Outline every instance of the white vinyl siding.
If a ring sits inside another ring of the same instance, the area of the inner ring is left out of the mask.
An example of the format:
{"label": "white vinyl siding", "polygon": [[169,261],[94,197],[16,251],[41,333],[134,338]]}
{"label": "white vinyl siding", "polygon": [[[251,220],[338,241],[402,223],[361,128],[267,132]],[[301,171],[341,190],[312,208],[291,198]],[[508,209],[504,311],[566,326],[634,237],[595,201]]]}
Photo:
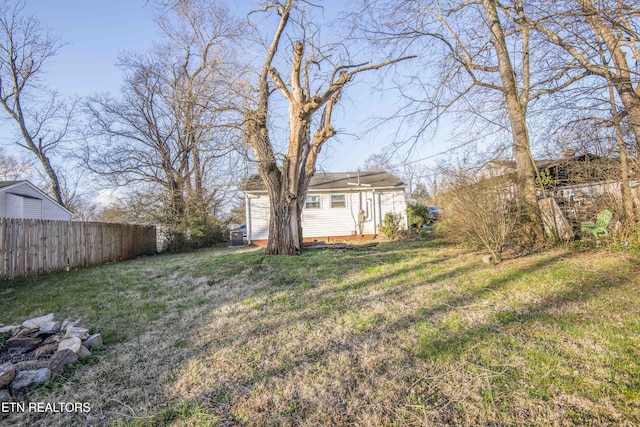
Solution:
{"label": "white vinyl siding", "polygon": [[403,221],[402,223],[405,228],[407,227],[406,208],[406,199],[404,193],[394,192],[389,192],[385,193],[380,193],[379,205],[380,205],[379,217],[379,221],[383,222],[385,214],[389,212],[394,213],[399,213],[403,216]]}
{"label": "white vinyl siding", "polygon": [[5,194],[6,202],[5,216],[11,218],[23,218],[23,198],[13,194],[7,193]]}
{"label": "white vinyl siding", "polygon": [[[396,190],[373,190],[332,193],[328,192],[323,193],[317,192],[308,195],[305,206],[312,196],[318,198],[319,207],[311,207],[303,209],[302,218],[303,238],[323,238],[328,237],[351,236],[359,234],[358,215],[362,199],[362,209],[367,216],[364,222],[363,234],[371,235],[379,232],[380,221],[386,212],[400,213],[403,217],[406,228],[406,201],[404,189]],[[255,194],[248,194],[248,210],[247,215],[248,237],[252,240],[268,240],[269,210],[269,198],[265,193]],[[331,196],[342,196],[340,200],[344,208],[332,208],[332,199],[336,202],[336,198]]]}
{"label": "white vinyl siding", "polygon": [[29,198],[23,197],[23,218],[42,219],[43,215],[43,210],[42,208],[43,202],[41,199]]}
{"label": "white vinyl siding", "polygon": [[[354,218],[350,209],[341,208],[343,209],[331,208],[331,200],[332,198],[330,194],[320,194],[322,209],[304,209],[302,217],[303,236],[311,238],[316,237],[339,236],[348,236],[353,235],[355,228],[355,224],[357,220],[357,216]],[[347,197],[343,202],[346,208],[350,207],[353,201]]]}
{"label": "white vinyl siding", "polygon": [[250,211],[247,212],[247,238],[251,240],[264,240],[268,239],[268,235],[270,212],[269,200],[268,196],[265,194],[257,197],[252,195],[249,199],[249,207]]}

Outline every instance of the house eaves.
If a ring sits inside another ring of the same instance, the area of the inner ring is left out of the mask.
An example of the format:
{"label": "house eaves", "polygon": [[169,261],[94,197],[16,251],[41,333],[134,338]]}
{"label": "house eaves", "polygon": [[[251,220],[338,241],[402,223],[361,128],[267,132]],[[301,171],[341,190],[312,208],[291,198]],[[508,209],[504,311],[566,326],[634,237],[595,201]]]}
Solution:
{"label": "house eaves", "polygon": [[[320,173],[315,175],[311,180],[308,191],[311,193],[326,192],[338,192],[372,190],[393,190],[404,189],[408,186],[401,180],[390,173],[389,172],[353,172],[331,173]],[[267,191],[260,177],[256,175],[246,180],[242,187],[244,192],[249,193],[261,193]]]}

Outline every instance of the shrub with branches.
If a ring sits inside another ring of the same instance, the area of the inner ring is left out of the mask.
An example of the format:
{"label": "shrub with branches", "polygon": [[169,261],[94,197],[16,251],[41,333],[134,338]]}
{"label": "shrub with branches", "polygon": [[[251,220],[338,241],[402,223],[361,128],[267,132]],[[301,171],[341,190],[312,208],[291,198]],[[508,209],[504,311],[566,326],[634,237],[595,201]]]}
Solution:
{"label": "shrub with branches", "polygon": [[457,173],[451,175],[450,186],[443,196],[444,206],[447,214],[442,223],[441,230],[450,240],[482,247],[489,251],[494,262],[500,262],[504,251],[514,242],[517,228],[522,217],[522,207],[517,197],[515,180],[511,176],[485,177],[477,177],[462,173]]}
{"label": "shrub with branches", "polygon": [[380,228],[380,231],[388,238],[392,240],[399,239],[402,235],[402,230],[403,216],[399,213],[387,212],[383,218],[383,223]]}

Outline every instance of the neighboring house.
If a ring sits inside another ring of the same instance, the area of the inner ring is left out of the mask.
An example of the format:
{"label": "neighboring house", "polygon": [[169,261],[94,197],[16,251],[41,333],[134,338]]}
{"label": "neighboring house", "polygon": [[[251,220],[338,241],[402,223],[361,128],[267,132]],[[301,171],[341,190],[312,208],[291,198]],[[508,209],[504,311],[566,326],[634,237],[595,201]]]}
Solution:
{"label": "neighboring house", "polygon": [[[401,214],[406,228],[406,198],[405,191],[406,185],[398,178],[387,172],[352,172],[348,173],[317,173],[311,180],[302,215],[303,236],[305,241],[327,241],[346,240],[356,238],[371,238],[377,236],[385,214],[389,212]],[[254,176],[245,183],[244,187],[246,207],[246,232],[249,243],[262,245],[267,243],[268,238],[270,211],[269,197],[259,176]]]}
{"label": "neighboring house", "polygon": [[[580,218],[580,214],[603,197],[612,196],[621,199],[621,187],[620,160],[591,154],[576,155],[569,151],[564,151],[560,159],[542,160],[536,160],[536,166],[542,175],[547,195],[554,197],[563,210],[565,215],[575,221],[579,221],[587,218]],[[494,160],[482,167],[480,173],[488,177],[502,174],[515,172],[515,161]],[[638,170],[632,169],[630,182],[631,192],[636,204],[640,205],[640,182]],[[542,197],[540,188],[537,193]]]}
{"label": "neighboring house", "polygon": [[39,219],[58,220],[70,220],[72,213],[28,181],[0,181],[0,217],[11,218]]}

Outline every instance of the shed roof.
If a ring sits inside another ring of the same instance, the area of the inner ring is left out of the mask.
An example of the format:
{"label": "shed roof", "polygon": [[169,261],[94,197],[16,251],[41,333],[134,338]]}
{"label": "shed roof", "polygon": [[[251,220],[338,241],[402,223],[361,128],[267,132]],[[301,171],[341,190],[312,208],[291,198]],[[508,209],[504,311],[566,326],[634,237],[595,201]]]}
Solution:
{"label": "shed roof", "polygon": [[0,188],[8,187],[14,185],[18,183],[24,182],[26,181],[0,181]]}
{"label": "shed roof", "polygon": [[[406,184],[400,179],[389,172],[381,171],[365,171],[363,172],[340,172],[318,173],[313,176],[310,183],[309,190],[313,192],[350,189],[354,190],[359,187],[375,189],[402,189],[406,188]],[[244,191],[265,191],[265,186],[261,179],[258,175],[254,175],[245,181],[243,187]]]}

